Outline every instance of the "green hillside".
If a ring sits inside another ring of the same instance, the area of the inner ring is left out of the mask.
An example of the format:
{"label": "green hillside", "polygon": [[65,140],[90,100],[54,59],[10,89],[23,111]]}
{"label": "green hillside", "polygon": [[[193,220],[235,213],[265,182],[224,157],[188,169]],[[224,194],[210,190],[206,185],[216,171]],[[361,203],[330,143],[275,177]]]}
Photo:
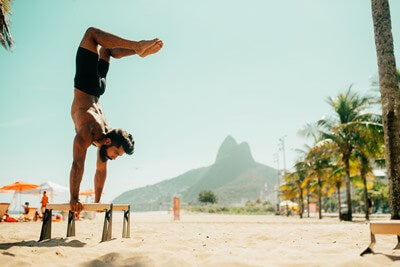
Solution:
{"label": "green hillside", "polygon": [[254,200],[260,197],[264,199],[273,200],[275,196],[274,188],[277,182],[277,171],[271,167],[255,162],[251,154],[249,145],[245,142],[238,144],[233,137],[227,136],[218,151],[215,163],[210,166],[197,169],[191,170],[177,177],[152,185],[127,191],[116,198],[112,203],[127,203],[131,204],[134,210],[153,210],[166,209],[171,206],[172,202],[173,196],[181,196],[181,203],[197,203],[197,197],[199,192],[203,190],[211,190],[215,192],[218,198],[218,203],[225,205],[237,205],[249,200]]}

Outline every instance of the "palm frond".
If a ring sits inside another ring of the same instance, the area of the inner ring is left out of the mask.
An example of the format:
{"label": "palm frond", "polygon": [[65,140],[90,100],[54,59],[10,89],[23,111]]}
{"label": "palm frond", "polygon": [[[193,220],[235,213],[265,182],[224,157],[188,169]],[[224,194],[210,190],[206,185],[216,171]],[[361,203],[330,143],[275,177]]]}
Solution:
{"label": "palm frond", "polygon": [[14,43],[11,33],[9,25],[9,21],[8,16],[11,12],[10,6],[11,4],[11,0],[0,0],[0,41],[2,45],[6,50],[10,50]]}

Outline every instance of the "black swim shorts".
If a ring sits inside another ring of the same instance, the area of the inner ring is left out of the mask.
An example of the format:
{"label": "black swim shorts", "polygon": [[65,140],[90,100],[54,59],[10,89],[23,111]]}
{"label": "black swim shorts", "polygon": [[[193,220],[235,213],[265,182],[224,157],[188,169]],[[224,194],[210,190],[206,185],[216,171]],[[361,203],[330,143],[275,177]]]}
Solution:
{"label": "black swim shorts", "polygon": [[74,80],[74,87],[79,90],[91,95],[98,97],[104,93],[106,85],[106,77],[109,67],[109,63],[103,59],[99,59],[99,55],[91,51],[81,47],[79,47],[77,52],[76,59],[76,72]]}

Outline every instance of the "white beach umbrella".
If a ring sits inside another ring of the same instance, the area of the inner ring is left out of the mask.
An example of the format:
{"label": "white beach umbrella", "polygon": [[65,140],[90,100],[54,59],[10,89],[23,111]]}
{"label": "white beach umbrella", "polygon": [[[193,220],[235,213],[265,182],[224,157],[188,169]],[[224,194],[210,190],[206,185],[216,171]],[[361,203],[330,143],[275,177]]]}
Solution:
{"label": "white beach umbrella", "polygon": [[30,194],[39,195],[46,191],[47,194],[50,195],[52,201],[54,195],[63,194],[67,194],[69,191],[70,190],[66,187],[50,181],[47,181],[47,182],[40,184],[38,188],[31,190],[23,191],[24,194]]}

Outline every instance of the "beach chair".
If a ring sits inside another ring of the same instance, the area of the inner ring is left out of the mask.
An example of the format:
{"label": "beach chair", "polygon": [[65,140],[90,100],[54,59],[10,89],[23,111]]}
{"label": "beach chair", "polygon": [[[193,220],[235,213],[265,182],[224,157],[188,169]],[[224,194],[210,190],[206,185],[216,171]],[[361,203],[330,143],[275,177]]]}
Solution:
{"label": "beach chair", "polygon": [[371,241],[370,245],[359,255],[362,256],[366,254],[373,253],[375,252],[372,249],[376,242],[375,236],[376,234],[393,235],[397,235],[398,244],[393,248],[396,249],[400,249],[400,220],[390,220],[386,221],[378,221],[370,222],[370,231]]}
{"label": "beach chair", "polygon": [[2,221],[5,214],[6,214],[9,207],[10,203],[0,203],[0,222]]}
{"label": "beach chair", "polygon": [[36,215],[37,208],[36,210],[36,208],[29,208],[29,212],[22,217],[21,220],[24,221],[29,221],[33,220]]}

